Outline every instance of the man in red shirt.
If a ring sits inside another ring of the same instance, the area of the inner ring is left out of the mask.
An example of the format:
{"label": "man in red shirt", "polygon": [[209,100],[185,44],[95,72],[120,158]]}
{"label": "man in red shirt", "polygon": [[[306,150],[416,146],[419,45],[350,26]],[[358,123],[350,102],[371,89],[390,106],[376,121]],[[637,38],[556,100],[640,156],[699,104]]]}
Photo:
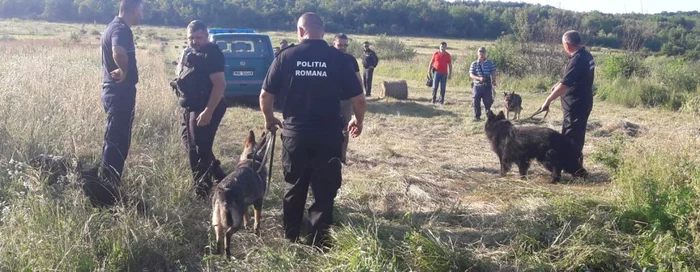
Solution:
{"label": "man in red shirt", "polygon": [[[432,102],[433,104],[437,102],[444,104],[445,91],[447,79],[451,79],[452,69],[452,62],[450,54],[446,50],[447,46],[447,42],[441,42],[439,49],[439,51],[435,52],[431,60],[429,67],[429,74],[434,70],[433,83]],[[436,96],[438,85],[440,85],[440,99],[436,101]]]}

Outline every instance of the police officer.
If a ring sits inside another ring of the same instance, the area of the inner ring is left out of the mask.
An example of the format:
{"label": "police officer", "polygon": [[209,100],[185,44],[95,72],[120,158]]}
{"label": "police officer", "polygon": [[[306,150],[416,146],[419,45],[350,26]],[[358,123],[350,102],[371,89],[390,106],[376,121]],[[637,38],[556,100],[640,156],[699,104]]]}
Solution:
{"label": "police officer", "polygon": [[[310,226],[306,242],[319,246],[326,244],[327,232],[333,221],[332,217],[334,201],[342,180],[340,159],[343,139],[341,126],[345,125],[353,137],[359,136],[362,131],[365,108],[365,101],[361,85],[342,52],[334,49],[323,40],[324,30],[321,18],[316,13],[304,13],[298,20],[297,30],[300,43],[283,50],[273,62],[264,81],[260,97],[261,109],[264,115],[266,129],[274,130],[282,126],[282,162],[283,172],[286,183],[286,191],[283,202],[283,225],[286,238],[293,242],[302,237],[300,231],[309,185],[313,193],[314,201],[308,211]],[[339,115],[340,100],[351,99],[355,116],[348,124],[343,124]],[[276,96],[282,93],[287,93],[283,109],[284,124],[274,116],[272,105]]]}
{"label": "police officer", "polygon": [[[133,36],[131,27],[139,24],[143,17],[143,0],[121,0],[119,8],[119,14],[107,26],[103,33],[101,41],[103,80],[102,100],[104,109],[107,114],[107,121],[101,163],[101,180],[105,182],[106,189],[112,191],[109,197],[103,196],[99,200],[109,205],[113,204],[117,195],[115,190],[120,183],[125,161],[128,155],[131,139],[131,132],[134,115],[136,95],[136,85],[139,80]],[[94,195],[101,194],[94,192],[85,192]]]}
{"label": "police officer", "polygon": [[366,96],[371,96],[373,73],[374,70],[378,64],[379,60],[376,54],[370,47],[370,43],[366,40],[364,43],[364,53],[362,61],[362,64],[364,68],[364,76],[363,80]]}
{"label": "police officer", "polygon": [[[351,66],[357,77],[360,82],[362,81],[359,71],[359,66],[355,57],[347,53],[347,49],[349,44],[348,37],[344,33],[340,33],[335,36],[333,46],[340,51],[343,52],[348,62]],[[340,113],[344,124],[346,124],[350,122],[353,114],[351,101],[349,100],[342,100],[340,105],[341,109]],[[349,141],[349,135],[346,127],[343,125],[343,133],[344,137],[342,153],[341,160],[346,164],[346,159],[347,149]]]}
{"label": "police officer", "polygon": [[476,121],[480,120],[481,112],[481,103],[483,100],[485,111],[489,111],[494,101],[493,92],[493,87],[496,86],[496,66],[494,62],[486,58],[486,48],[481,46],[478,50],[478,58],[470,64],[470,77],[473,81],[473,100],[474,120]]}
{"label": "police officer", "polygon": [[208,32],[207,27],[202,21],[194,20],[187,27],[187,38],[191,51],[186,55],[181,76],[188,70],[193,75],[187,79],[193,81],[197,90],[184,90],[190,97],[181,97],[181,105],[185,108],[182,121],[182,141],[189,154],[190,167],[193,173],[196,193],[198,197],[205,197],[212,186],[212,177],[220,181],[226,176],[213,152],[213,142],[220,123],[226,111],[227,106],[223,96],[226,85],[224,72],[225,64],[225,58],[219,47],[208,40]]}
{"label": "police officer", "polygon": [[571,30],[565,33],[562,38],[562,44],[565,50],[570,56],[565,72],[564,76],[561,81],[552,87],[552,92],[546,99],[541,107],[542,110],[548,110],[551,102],[555,99],[561,96],[561,102],[564,115],[562,129],[562,133],[572,140],[578,151],[582,150],[584,145],[587,123],[593,104],[593,95],[592,88],[594,80],[595,64],[593,57],[582,44],[581,37],[577,31]]}

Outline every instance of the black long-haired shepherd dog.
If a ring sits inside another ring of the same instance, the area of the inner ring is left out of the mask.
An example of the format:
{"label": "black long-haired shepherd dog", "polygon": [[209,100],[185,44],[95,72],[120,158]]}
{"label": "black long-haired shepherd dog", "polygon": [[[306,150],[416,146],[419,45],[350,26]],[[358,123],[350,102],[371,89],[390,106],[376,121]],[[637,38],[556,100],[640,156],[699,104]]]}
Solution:
{"label": "black long-haired shepherd dog", "polygon": [[555,130],[549,128],[532,126],[516,127],[507,119],[501,110],[496,116],[491,110],[486,112],[487,118],[485,125],[485,133],[491,143],[493,151],[498,155],[501,167],[500,175],[506,175],[514,162],[518,167],[521,178],[525,178],[531,162],[534,158],[552,174],[552,183],[560,182],[562,169],[576,177],[586,177],[587,173],[580,160],[582,156],[581,152],[576,151],[569,139]]}

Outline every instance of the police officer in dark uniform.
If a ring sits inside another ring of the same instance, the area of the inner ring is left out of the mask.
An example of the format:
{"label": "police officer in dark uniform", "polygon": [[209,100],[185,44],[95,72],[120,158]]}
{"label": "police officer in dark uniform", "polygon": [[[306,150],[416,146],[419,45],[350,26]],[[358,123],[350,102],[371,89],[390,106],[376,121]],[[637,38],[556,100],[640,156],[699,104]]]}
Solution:
{"label": "police officer in dark uniform", "polygon": [[[196,20],[190,23],[187,28],[187,38],[191,50],[184,58],[183,66],[179,76],[183,82],[179,85],[180,91],[180,105],[185,109],[182,121],[182,141],[189,154],[190,167],[193,173],[196,193],[198,197],[205,197],[212,186],[212,177],[220,182],[226,176],[220,166],[220,162],[215,157],[213,151],[213,142],[220,123],[226,111],[227,106],[223,97],[226,86],[224,71],[225,65],[225,58],[219,47],[209,41],[207,26],[202,21]],[[190,72],[191,76],[184,76]]]}
{"label": "police officer in dark uniform", "polygon": [[[115,190],[120,183],[125,161],[129,152],[131,139],[131,131],[135,112],[136,88],[139,78],[136,60],[135,47],[131,27],[139,24],[143,17],[143,0],[122,0],[119,9],[119,14],[104,30],[101,41],[103,80],[102,100],[105,112],[108,114],[101,163],[101,178],[108,190]],[[111,191],[111,199],[99,199],[107,204],[113,204],[116,196],[115,191]]]}
{"label": "police officer in dark uniform", "polygon": [[547,110],[551,102],[555,99],[561,96],[562,107],[564,114],[562,129],[562,133],[572,140],[577,150],[581,151],[584,145],[587,123],[593,104],[593,95],[592,88],[594,80],[595,64],[593,57],[582,44],[580,33],[572,30],[566,32],[562,38],[562,43],[565,50],[570,56],[563,79],[553,87],[553,91],[546,99],[541,108]]}
{"label": "police officer in dark uniform", "polygon": [[[359,66],[355,57],[346,52],[349,45],[349,41],[347,35],[343,33],[338,33],[334,38],[333,47],[344,53],[344,55],[358,78],[358,82],[362,80],[360,74]],[[349,99],[347,100],[341,100],[341,109],[340,113],[343,121],[343,123],[350,123],[353,114],[352,107],[352,103]],[[343,131],[344,137],[342,153],[341,160],[346,164],[347,156],[347,149],[349,142],[349,135],[347,129],[344,127]]]}
{"label": "police officer in dark uniform", "polygon": [[377,54],[370,48],[370,44],[367,40],[364,43],[364,54],[362,60],[362,64],[364,69],[363,82],[365,90],[366,96],[371,96],[372,83],[373,75],[374,70],[378,64],[379,60]]}
{"label": "police officer in dark uniform", "polygon": [[[327,231],[333,221],[332,217],[334,201],[342,180],[340,159],[343,139],[342,126],[347,126],[352,137],[358,137],[362,131],[365,108],[365,101],[361,85],[342,52],[332,48],[323,39],[324,32],[321,18],[316,13],[305,13],[299,18],[297,27],[300,43],[283,50],[273,62],[264,81],[260,97],[261,109],[264,115],[266,128],[276,130],[278,126],[283,128],[281,135],[283,147],[282,156],[282,166],[287,188],[283,202],[283,224],[286,238],[294,243],[301,237],[301,226],[309,185],[313,193],[314,202],[308,210],[310,226],[306,242],[319,246],[326,244]],[[343,124],[339,115],[340,100],[351,99],[355,116],[348,124]],[[272,105],[276,96],[285,92],[283,111],[284,124],[274,116]]]}

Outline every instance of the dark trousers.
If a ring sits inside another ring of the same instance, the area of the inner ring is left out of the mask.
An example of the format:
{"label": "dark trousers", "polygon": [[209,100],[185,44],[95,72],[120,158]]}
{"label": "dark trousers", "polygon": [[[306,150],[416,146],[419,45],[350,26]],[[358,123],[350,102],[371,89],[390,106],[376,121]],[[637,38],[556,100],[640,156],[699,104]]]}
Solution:
{"label": "dark trousers", "polygon": [[103,85],[102,100],[104,109],[107,114],[107,118],[101,162],[102,179],[110,182],[117,186],[120,183],[123,170],[130,148],[132,127],[134,116],[136,93],[136,89],[135,85],[114,84]]}
{"label": "dark trousers", "polygon": [[591,107],[586,107],[582,109],[563,109],[563,115],[564,115],[562,127],[562,134],[569,138],[573,143],[577,151],[581,152],[584,146],[585,140],[585,135],[587,126],[587,122],[591,111]]}
{"label": "dark trousers", "polygon": [[[434,73],[432,91],[432,102],[435,103],[435,102],[444,103],[444,99],[445,95],[447,79],[447,75],[436,71]],[[438,100],[436,96],[437,94],[438,84],[440,87],[440,96]]]}
{"label": "dark trousers", "polygon": [[209,125],[202,127],[197,126],[197,118],[202,111],[195,111],[185,110],[182,122],[182,143],[188,152],[190,165],[194,179],[195,191],[199,197],[207,196],[212,186],[212,175],[217,181],[221,181],[226,176],[220,166],[220,161],[216,160],[213,151],[213,144],[215,136],[221,121],[226,111],[226,103],[222,100],[214,111]]}
{"label": "dark trousers", "polygon": [[481,106],[482,100],[484,105],[485,111],[489,111],[494,101],[492,91],[492,87],[487,85],[474,85],[473,90],[473,103],[474,117],[478,119],[481,117]]}
{"label": "dark trousers", "polygon": [[365,89],[366,95],[369,96],[371,95],[372,85],[373,72],[374,68],[366,68],[364,69],[363,78],[363,85]]}
{"label": "dark trousers", "polygon": [[333,221],[333,215],[334,200],[342,182],[340,157],[343,138],[342,133],[339,131],[333,135],[323,134],[289,137],[282,135],[283,146],[282,157],[283,172],[286,183],[286,191],[283,202],[283,225],[286,238],[291,241],[296,241],[300,235],[303,216],[309,186],[310,186],[315,200],[308,210],[308,216],[310,225],[307,242],[312,242],[316,245],[321,245],[327,241],[327,232]]}

